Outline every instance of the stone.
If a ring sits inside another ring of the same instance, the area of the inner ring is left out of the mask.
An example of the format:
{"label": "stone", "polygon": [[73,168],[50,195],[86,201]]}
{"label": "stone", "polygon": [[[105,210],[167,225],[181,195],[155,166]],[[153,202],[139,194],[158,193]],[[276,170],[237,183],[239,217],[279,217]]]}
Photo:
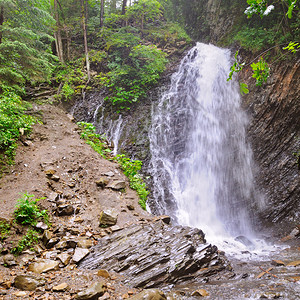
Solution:
{"label": "stone", "polygon": [[57,207],[57,211],[59,216],[64,216],[73,215],[75,213],[77,214],[79,212],[79,208],[77,207],[76,206],[76,210],[73,205],[69,204],[62,204]]}
{"label": "stone", "polygon": [[100,226],[106,227],[108,226],[112,226],[116,224],[117,223],[118,213],[116,209],[107,209],[105,210],[101,211],[99,220],[100,222]]}
{"label": "stone", "polygon": [[300,265],[300,260],[296,261],[294,261],[287,264],[285,265],[287,266],[291,266],[295,267]]}
{"label": "stone", "polygon": [[8,267],[13,266],[17,264],[15,260],[15,257],[11,254],[7,254],[3,256],[3,264]]}
{"label": "stone", "polygon": [[78,293],[75,297],[76,300],[89,300],[96,299],[101,296],[106,292],[106,289],[103,283],[101,282],[95,282],[88,288]]}
{"label": "stone", "polygon": [[45,259],[46,260],[41,260],[37,262],[35,262],[29,265],[28,270],[29,271],[31,271],[35,273],[43,273],[59,269],[59,262]]}
{"label": "stone", "polygon": [[86,248],[84,249],[91,248],[93,245],[93,243],[91,239],[80,238],[77,243],[77,247],[82,248]]}
{"label": "stone", "polygon": [[119,180],[116,180],[112,181],[108,186],[107,184],[107,188],[110,188],[114,190],[118,190],[125,189],[126,185],[126,182],[124,181]]}
{"label": "stone", "polygon": [[193,294],[191,294],[194,298],[195,296],[198,297],[196,296],[200,297],[204,297],[209,296],[209,293],[205,290],[203,289],[199,289],[197,290],[191,293]]}
{"label": "stone", "polygon": [[110,171],[103,174],[104,175],[109,177],[113,177],[115,175],[114,172]]}
{"label": "stone", "polygon": [[88,249],[80,248],[76,248],[72,258],[72,260],[76,263],[80,262],[82,259],[88,255],[90,251]]}
{"label": "stone", "polygon": [[55,237],[56,238],[51,238],[48,242],[46,246],[47,249],[51,249],[53,247],[59,242],[59,238]]}
{"label": "stone", "polygon": [[61,283],[61,284],[54,286],[53,289],[54,292],[64,292],[69,289],[69,287],[67,283]]}
{"label": "stone", "polygon": [[104,269],[100,269],[99,271],[98,269],[97,275],[101,277],[108,278],[110,278],[111,277],[108,271]]}
{"label": "stone", "polygon": [[228,267],[229,263],[224,256],[219,253],[217,247],[213,246],[205,241],[203,232],[199,229],[185,226],[171,226],[161,222],[147,223],[133,224],[119,230],[99,239],[97,244],[87,258],[83,259],[79,264],[78,268],[89,269],[102,269],[111,270],[122,275],[122,282],[136,288],[149,288],[158,287],[162,285],[181,283],[190,279],[200,280],[209,276],[214,275],[226,269],[230,272]]}
{"label": "stone", "polygon": [[107,292],[105,292],[103,296],[99,297],[98,300],[107,300],[111,299],[110,294]]}
{"label": "stone", "polygon": [[96,185],[102,188],[106,187],[108,185],[109,181],[107,178],[101,177],[95,182],[96,184]]}
{"label": "stone", "polygon": [[45,230],[42,237],[42,241],[45,246],[47,245],[49,241],[52,237],[52,232],[48,230]]}
{"label": "stone", "polygon": [[132,297],[130,297],[130,300],[166,300],[167,298],[163,292],[157,289],[148,289],[150,290],[145,290],[138,294]]}
{"label": "stone", "polygon": [[85,222],[84,221],[82,218],[82,217],[79,216],[75,218],[74,222],[79,223]]}
{"label": "stone", "polygon": [[30,275],[20,275],[16,277],[14,281],[14,286],[20,290],[31,291],[35,290],[36,288],[45,284],[45,280],[42,279],[42,280],[34,276]]}
{"label": "stone", "polygon": [[234,240],[239,242],[241,243],[250,249],[253,249],[254,247],[254,245],[247,237],[243,236],[239,236],[234,239]]}
{"label": "stone", "polygon": [[46,225],[46,224],[42,222],[38,222],[34,227],[35,227],[35,229],[44,231],[48,229],[48,225]]}
{"label": "stone", "polygon": [[279,260],[272,260],[271,263],[272,265],[277,266],[284,266],[285,264],[283,261]]}
{"label": "stone", "polygon": [[17,297],[23,297],[27,296],[27,292],[23,291],[17,291],[19,292],[14,292],[13,295]]}
{"label": "stone", "polygon": [[70,262],[71,256],[70,254],[66,253],[60,253],[62,254],[58,254],[57,257],[63,264],[64,265],[66,266]]}
{"label": "stone", "polygon": [[53,175],[49,178],[52,180],[56,182],[58,182],[60,179],[61,178],[57,175]]}
{"label": "stone", "polygon": [[48,169],[44,171],[47,177],[51,178],[56,172],[56,170],[52,169]]}
{"label": "stone", "polygon": [[135,209],[133,205],[132,204],[128,204],[127,207],[129,210],[134,210]]}

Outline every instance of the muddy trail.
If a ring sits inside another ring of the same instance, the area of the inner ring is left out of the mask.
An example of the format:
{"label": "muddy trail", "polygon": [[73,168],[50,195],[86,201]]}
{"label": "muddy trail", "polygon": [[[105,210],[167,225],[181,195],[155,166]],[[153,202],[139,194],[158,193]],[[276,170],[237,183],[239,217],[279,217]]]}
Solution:
{"label": "muddy trail", "polygon": [[[116,163],[103,159],[86,144],[80,137],[78,128],[72,117],[58,107],[48,105],[34,106],[34,112],[40,115],[42,123],[35,126],[29,137],[23,137],[18,148],[15,163],[0,181],[0,221],[12,222],[13,214],[17,200],[25,193],[34,194],[36,198],[44,198],[38,204],[51,213],[51,227],[42,223],[37,226],[42,238],[40,243],[32,249],[28,249],[18,256],[14,256],[10,253],[13,247],[26,231],[26,227],[13,223],[9,235],[0,241],[0,299],[178,299],[197,299],[201,296],[210,299],[300,299],[300,266],[299,227],[284,239],[291,245],[281,243],[272,251],[268,251],[263,257],[257,258],[254,251],[244,259],[224,255],[222,250],[205,243],[204,238],[199,230],[171,226],[168,217],[155,217],[140,208],[136,192],[130,189],[128,182]],[[98,253],[104,257],[112,257],[110,268],[110,261],[89,269],[79,266],[86,258],[99,261]],[[107,225],[99,227],[99,217],[102,212],[107,213]],[[146,287],[159,289],[142,291],[143,286],[137,281],[141,273]],[[141,236],[134,236],[135,232],[142,232]],[[165,270],[155,276],[158,269]],[[131,271],[133,267],[136,271],[137,277]],[[105,181],[106,187],[98,183]],[[112,253],[115,248],[120,252]],[[107,246],[102,247],[103,240]],[[115,246],[110,250],[110,244]]]}

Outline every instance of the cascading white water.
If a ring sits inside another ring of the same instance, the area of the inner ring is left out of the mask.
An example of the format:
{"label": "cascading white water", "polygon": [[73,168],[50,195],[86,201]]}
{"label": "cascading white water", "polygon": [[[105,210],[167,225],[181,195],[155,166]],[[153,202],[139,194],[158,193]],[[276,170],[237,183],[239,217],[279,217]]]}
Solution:
{"label": "cascading white water", "polygon": [[252,152],[246,140],[247,117],[240,107],[240,98],[237,83],[226,81],[230,68],[230,51],[218,48],[212,45],[198,43],[184,58],[178,70],[172,77],[170,87],[162,96],[157,106],[153,107],[152,118],[152,128],[150,132],[150,147],[152,156],[151,160],[154,192],[153,196],[158,214],[170,214],[178,223],[200,228],[204,231],[208,239],[223,238],[227,236],[251,235],[252,222],[251,208],[252,204],[258,205],[262,198],[255,192],[252,157]]}

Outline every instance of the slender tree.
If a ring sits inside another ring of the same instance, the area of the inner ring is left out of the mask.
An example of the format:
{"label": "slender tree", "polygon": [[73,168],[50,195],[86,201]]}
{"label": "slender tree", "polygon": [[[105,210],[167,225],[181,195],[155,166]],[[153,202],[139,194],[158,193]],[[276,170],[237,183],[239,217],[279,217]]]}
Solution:
{"label": "slender tree", "polygon": [[100,15],[100,27],[102,28],[104,24],[104,0],[101,0]]}
{"label": "slender tree", "polygon": [[86,65],[88,78],[88,83],[90,80],[90,66],[88,49],[87,36],[87,28],[86,24],[87,10],[87,0],[81,0],[82,21],[83,34],[84,38],[84,44],[86,61]]}
{"label": "slender tree", "polygon": [[[1,5],[0,10],[0,26],[2,26],[4,22],[4,9],[3,5]],[[2,30],[0,30],[0,45],[2,42]]]}
{"label": "slender tree", "polygon": [[126,11],[127,4],[127,0],[123,0],[122,3],[122,15],[125,15]]}
{"label": "slender tree", "polygon": [[54,33],[56,49],[59,60],[63,63],[64,63],[63,50],[63,45],[61,35],[61,26],[59,17],[58,2],[57,0],[54,0],[54,11],[56,23],[56,29]]}

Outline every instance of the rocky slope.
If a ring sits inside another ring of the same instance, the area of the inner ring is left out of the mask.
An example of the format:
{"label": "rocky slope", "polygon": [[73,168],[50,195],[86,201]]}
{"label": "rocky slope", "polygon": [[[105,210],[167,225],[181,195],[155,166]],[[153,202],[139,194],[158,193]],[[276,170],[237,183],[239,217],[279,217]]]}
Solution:
{"label": "rocky slope", "polygon": [[[140,291],[134,287],[162,286],[179,281],[206,278],[222,271],[232,276],[227,260],[211,244],[206,244],[203,233],[190,228],[176,227],[166,224],[170,221],[168,217],[156,218],[140,208],[136,193],[129,188],[128,181],[120,171],[117,164],[103,159],[86,144],[79,136],[78,129],[71,116],[54,106],[46,105],[35,108],[34,114],[41,110],[43,124],[36,125],[29,137],[23,139],[16,154],[16,163],[1,180],[0,198],[1,200],[0,221],[10,224],[10,232],[0,236],[0,299],[99,299],[127,299]],[[51,216],[51,227],[40,221],[35,227],[41,238],[41,242],[32,249],[28,249],[19,256],[14,256],[10,253],[27,231],[28,227],[13,222],[13,212],[20,194],[25,192],[44,199],[39,201],[40,207],[47,209]],[[96,258],[93,267],[85,263],[78,270],[78,265],[86,256],[89,261],[98,256],[105,257],[105,263]],[[153,276],[157,269],[161,269],[163,276]],[[135,273],[129,272],[135,263]],[[159,291],[151,291],[159,296]]]}
{"label": "rocky slope", "polygon": [[299,224],[300,220],[299,212],[300,176],[299,165],[297,165],[297,157],[292,154],[300,150],[300,125],[299,121],[300,111],[300,83],[299,79],[300,71],[300,61],[296,59],[294,61],[288,62],[283,62],[271,67],[271,75],[266,85],[261,88],[254,86],[253,80],[249,79],[251,75],[250,70],[246,69],[242,75],[242,79],[250,84],[250,93],[244,97],[244,104],[249,114],[250,118],[249,134],[258,168],[257,181],[263,193],[266,202],[264,207],[262,207],[262,219],[264,223],[276,228],[276,231],[290,231],[294,224]]}

